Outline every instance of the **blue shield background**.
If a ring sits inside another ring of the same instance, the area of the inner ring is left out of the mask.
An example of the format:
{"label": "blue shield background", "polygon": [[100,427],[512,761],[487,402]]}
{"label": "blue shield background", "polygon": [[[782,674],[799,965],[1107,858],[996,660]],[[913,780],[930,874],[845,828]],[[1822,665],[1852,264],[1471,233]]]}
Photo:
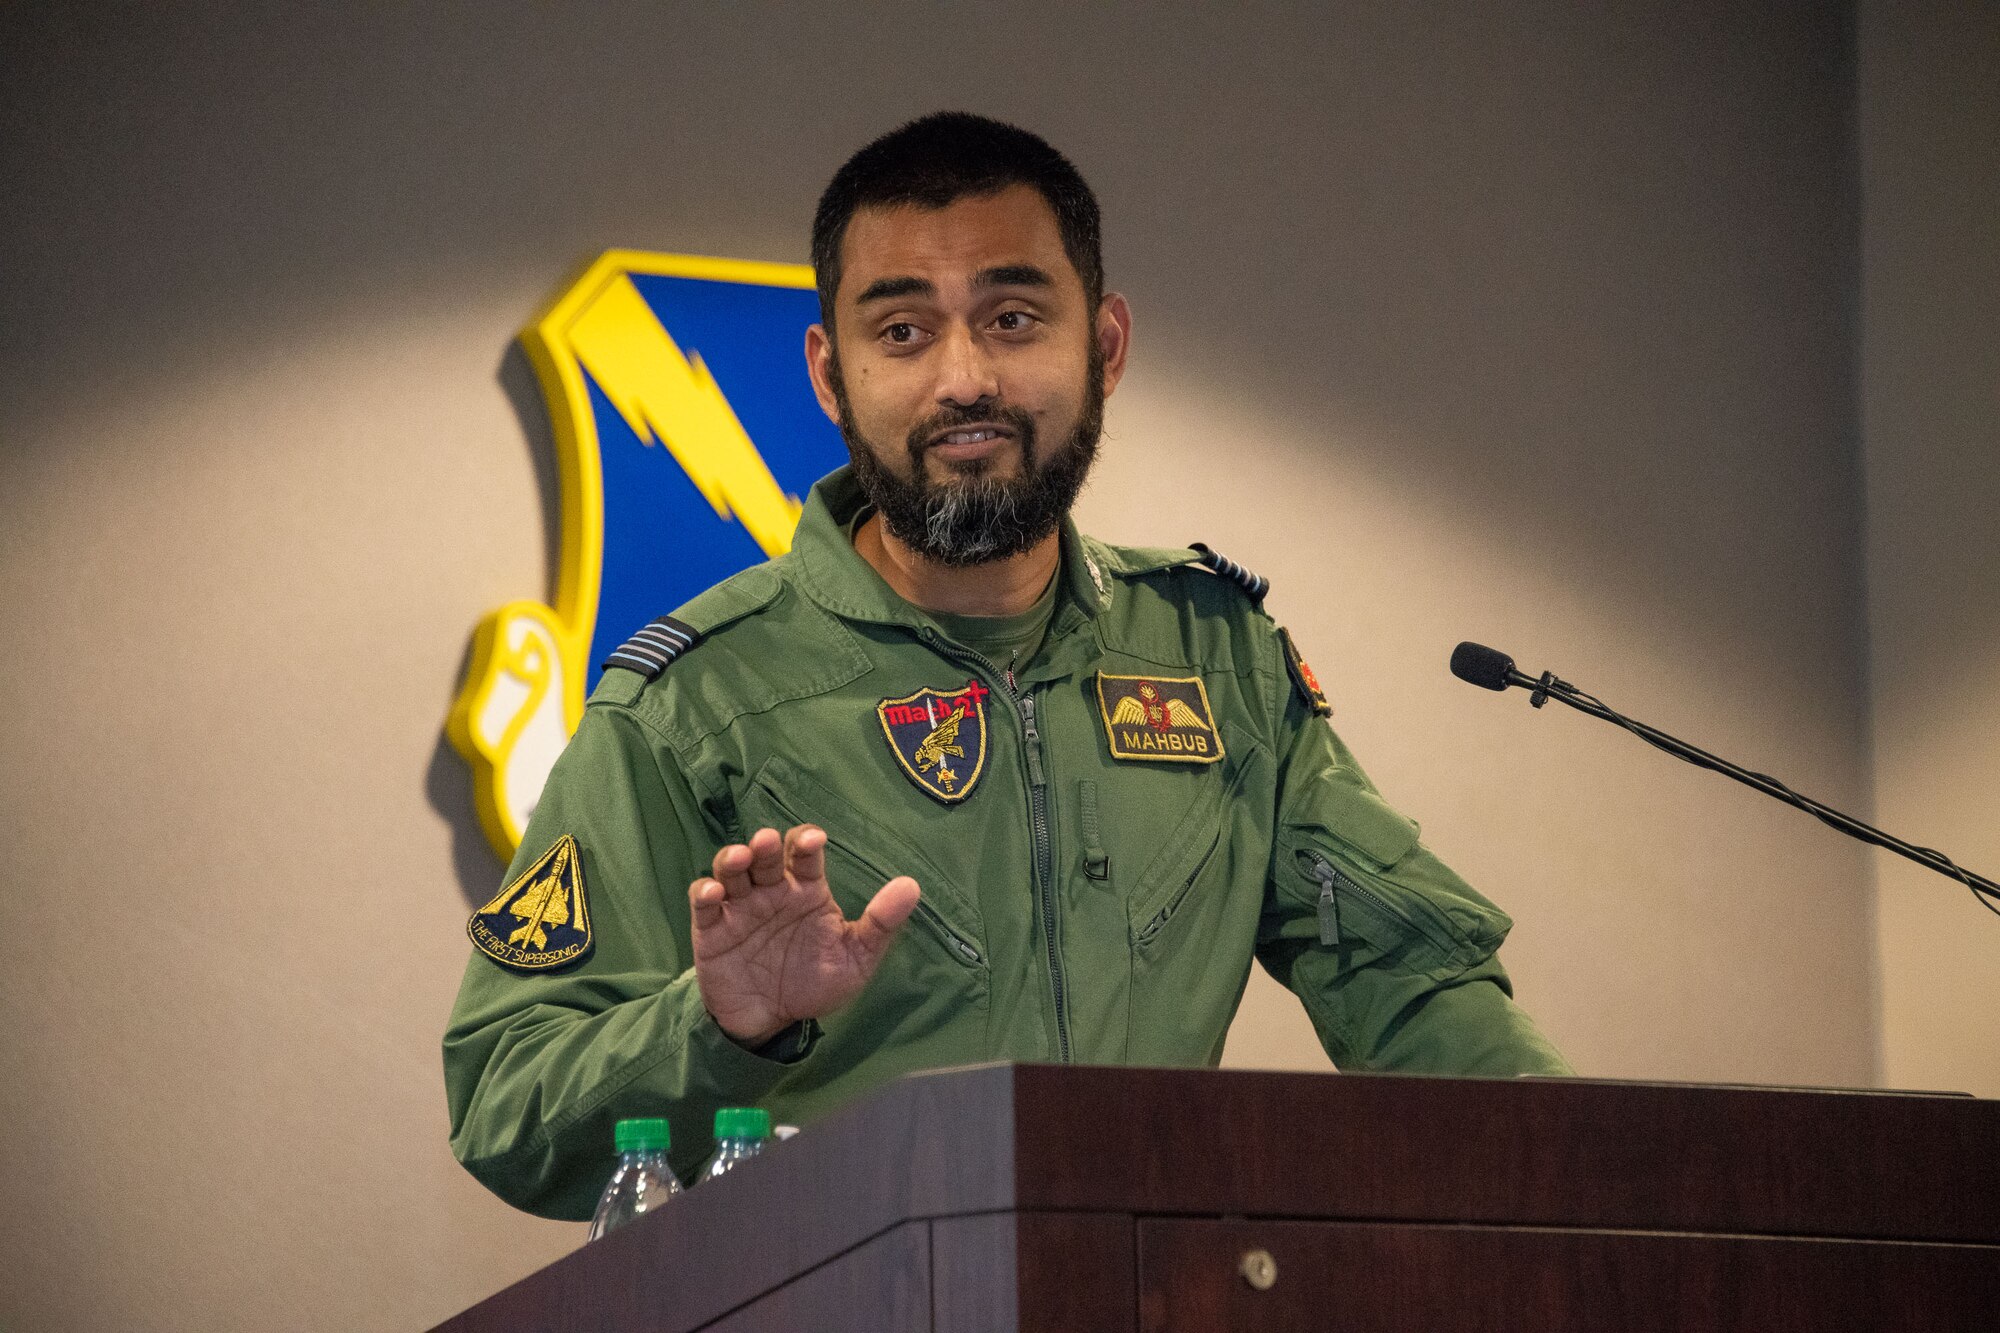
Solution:
{"label": "blue shield background", "polygon": [[[814,398],[803,357],[804,333],[819,317],[813,290],[634,273],[630,280],[666,330],[689,356],[700,355],[783,491],[803,498],[814,481],[848,461],[845,444]],[[604,520],[602,578],[588,661],[585,694],[597,685],[603,658],[635,630],[766,556],[740,522],[719,517],[666,448],[641,443],[586,369],[602,465]]]}

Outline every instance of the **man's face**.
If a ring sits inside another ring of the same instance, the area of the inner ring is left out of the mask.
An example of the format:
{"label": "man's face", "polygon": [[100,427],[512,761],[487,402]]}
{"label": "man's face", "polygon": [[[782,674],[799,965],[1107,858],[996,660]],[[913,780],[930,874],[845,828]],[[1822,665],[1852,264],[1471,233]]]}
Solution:
{"label": "man's face", "polygon": [[1018,555],[1048,537],[1073,502],[1095,455],[1104,399],[1121,374],[1129,315],[1116,295],[1094,312],[1063,247],[1053,212],[1038,191],[1024,184],[934,209],[907,206],[859,210],[844,233],[833,341],[817,325],[807,337],[808,362],[821,403],[843,431],[860,482],[893,536],[931,560],[955,567]]}

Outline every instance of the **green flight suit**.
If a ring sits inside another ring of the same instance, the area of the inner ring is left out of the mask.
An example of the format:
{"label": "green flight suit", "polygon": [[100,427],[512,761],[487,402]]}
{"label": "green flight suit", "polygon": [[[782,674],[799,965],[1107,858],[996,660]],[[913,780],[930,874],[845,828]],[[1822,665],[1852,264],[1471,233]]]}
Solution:
{"label": "green flight suit", "polygon": [[[453,1150],[467,1168],[510,1203],[550,1217],[585,1218],[612,1164],[612,1123],[623,1116],[669,1116],[675,1167],[686,1177],[709,1152],[709,1121],[719,1105],[763,1105],[780,1121],[803,1123],[907,1071],[989,1060],[1215,1065],[1255,958],[1298,995],[1336,1066],[1470,1074],[1565,1073],[1569,1067],[1513,1001],[1496,950],[1512,923],[1419,843],[1417,826],[1384,803],[1288,668],[1278,629],[1239,584],[1194,563],[1195,551],[1116,548],[1063,528],[1061,597],[1041,650],[1016,680],[946,639],[931,618],[898,598],[853,549],[846,532],[864,499],[846,468],[815,486],[789,554],[728,579],[675,613],[703,637],[656,676],[607,668],[533,815],[508,883],[569,834],[579,848],[594,952],[565,969],[523,975],[474,950],[443,1044]],[[721,846],[807,821],[825,828],[831,889],[850,919],[889,877],[915,876],[923,900],[857,1001],[754,1054],[731,1041],[704,1010],[691,965],[688,889]],[[933,760],[922,790],[881,709],[926,688],[969,701],[955,759]],[[1149,725],[1137,722],[1136,683],[1156,682]],[[1168,719],[1164,695],[1188,703]]]}

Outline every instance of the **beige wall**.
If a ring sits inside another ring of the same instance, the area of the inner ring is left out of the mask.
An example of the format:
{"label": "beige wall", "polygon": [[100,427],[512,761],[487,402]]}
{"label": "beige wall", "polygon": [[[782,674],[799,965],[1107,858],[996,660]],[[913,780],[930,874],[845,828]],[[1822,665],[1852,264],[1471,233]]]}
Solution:
{"label": "beige wall", "polygon": [[[0,320],[0,834],[12,883],[0,1110],[4,1327],[401,1328],[437,1319],[580,1242],[580,1230],[510,1213],[449,1160],[436,1042],[464,958],[463,913],[498,873],[472,822],[466,773],[438,738],[473,623],[502,600],[545,593],[542,478],[497,372],[513,332],[575,262],[608,245],[798,260],[816,189],[843,154],[900,118],[947,103],[1020,119],[1070,151],[1104,197],[1111,275],[1138,309],[1138,346],[1083,518],[1110,539],[1210,542],[1263,572],[1379,784],[1519,925],[1507,953],[1523,999],[1586,1073],[1860,1085],[1905,1066],[1877,1049],[1869,855],[1795,814],[1656,754],[1601,723],[1470,690],[1443,670],[1452,643],[1476,637],[1840,805],[1869,803],[1869,709],[1850,301],[1857,247],[1847,25],[1824,6],[1379,4],[1155,17],[1153,6],[943,6],[879,13],[595,6],[588,32],[549,6],[480,7],[420,21],[242,6],[234,19],[9,13],[3,34],[5,318]],[[1260,981],[1230,1042],[1231,1062],[1324,1067],[1294,1004]],[[1973,1084],[1987,1028],[1970,1005],[1937,1013],[1933,1083]],[[1912,886],[1968,936],[1983,924],[1942,882]],[[1937,812],[1926,837],[1970,848],[1971,805]],[[1913,525],[1908,560],[1937,559]]]}
{"label": "beige wall", "polygon": [[[1993,539],[2000,498],[2000,143],[2000,8],[1975,0],[1945,0],[1917,7],[1870,1],[1861,11],[1860,152],[1869,190],[1864,211],[1860,394],[1868,499],[1867,546],[1877,811],[1882,825],[1990,877],[2000,877],[2000,822],[1995,822],[1995,775],[2000,772],[2000,545]],[[1878,855],[1882,1071],[1894,1085],[1965,1088],[2000,1097],[2000,922],[1977,910],[1964,889],[1898,857]]]}

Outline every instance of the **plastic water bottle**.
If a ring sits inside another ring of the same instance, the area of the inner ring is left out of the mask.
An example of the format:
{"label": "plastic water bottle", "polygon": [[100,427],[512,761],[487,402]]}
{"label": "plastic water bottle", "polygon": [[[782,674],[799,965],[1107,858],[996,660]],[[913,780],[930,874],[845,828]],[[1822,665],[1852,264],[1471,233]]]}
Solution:
{"label": "plastic water bottle", "polygon": [[662,1205],[682,1190],[668,1162],[671,1126],[665,1118],[619,1120],[615,1126],[614,1141],[620,1160],[601,1196],[591,1226],[588,1239],[593,1240]]}
{"label": "plastic water bottle", "polygon": [[702,1182],[725,1174],[742,1162],[760,1154],[771,1136],[771,1123],[768,1111],[755,1108],[722,1108],[715,1113],[714,1132],[718,1147],[699,1177]]}

